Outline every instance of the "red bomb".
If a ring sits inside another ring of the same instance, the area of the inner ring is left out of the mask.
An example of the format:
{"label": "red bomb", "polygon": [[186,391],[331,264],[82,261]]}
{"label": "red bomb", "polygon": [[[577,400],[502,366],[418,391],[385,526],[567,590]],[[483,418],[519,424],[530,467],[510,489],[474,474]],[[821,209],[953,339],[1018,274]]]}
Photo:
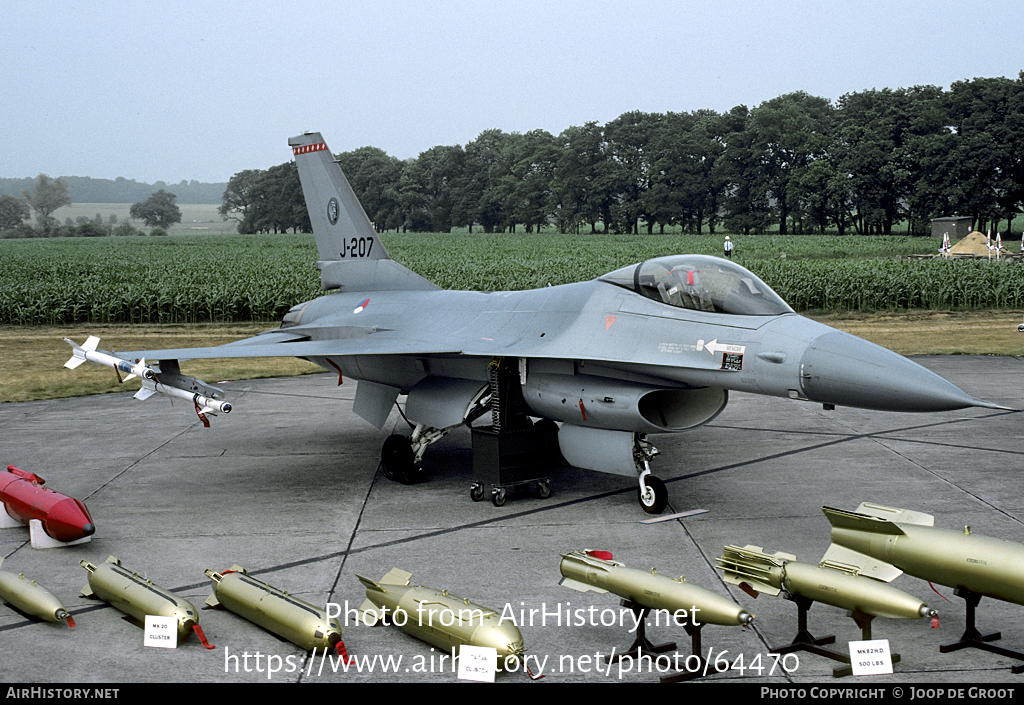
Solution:
{"label": "red bomb", "polygon": [[46,534],[54,540],[67,543],[91,536],[96,530],[88,510],[81,501],[42,486],[45,480],[37,475],[8,465],[6,471],[0,471],[0,500],[11,518],[26,525],[32,520],[38,520]]}

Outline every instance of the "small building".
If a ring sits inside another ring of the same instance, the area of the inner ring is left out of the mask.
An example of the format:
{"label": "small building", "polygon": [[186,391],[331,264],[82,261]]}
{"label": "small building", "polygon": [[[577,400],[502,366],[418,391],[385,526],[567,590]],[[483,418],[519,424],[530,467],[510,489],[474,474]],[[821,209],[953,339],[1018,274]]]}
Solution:
{"label": "small building", "polygon": [[932,236],[940,240],[947,234],[950,240],[954,242],[963,238],[969,234],[971,230],[972,218],[961,216],[951,216],[945,217],[935,218],[931,220]]}

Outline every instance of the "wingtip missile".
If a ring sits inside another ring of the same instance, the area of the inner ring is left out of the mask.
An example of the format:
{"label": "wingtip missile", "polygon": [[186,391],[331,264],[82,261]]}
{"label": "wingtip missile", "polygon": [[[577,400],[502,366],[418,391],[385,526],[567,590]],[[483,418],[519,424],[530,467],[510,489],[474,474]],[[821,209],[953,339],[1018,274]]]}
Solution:
{"label": "wingtip missile", "polygon": [[[214,396],[191,391],[163,382],[159,377],[152,380],[147,379],[143,381],[143,386],[133,397],[143,401],[156,394],[159,394],[192,402],[199,415],[222,413],[229,413],[232,409],[231,403],[214,397]],[[208,389],[216,389],[208,385],[203,385]],[[220,389],[216,393],[223,394]]]}
{"label": "wingtip missile", "polygon": [[[146,363],[144,359],[134,363],[120,358],[108,351],[98,349],[99,338],[95,336],[90,337],[80,346],[68,338],[63,338],[72,348],[72,356],[63,366],[69,369],[76,369],[84,362],[88,361],[99,366],[105,366],[113,368],[118,374],[119,381],[126,381],[136,377],[150,380],[154,379],[155,373]],[[119,373],[125,373],[127,377],[121,378]]]}

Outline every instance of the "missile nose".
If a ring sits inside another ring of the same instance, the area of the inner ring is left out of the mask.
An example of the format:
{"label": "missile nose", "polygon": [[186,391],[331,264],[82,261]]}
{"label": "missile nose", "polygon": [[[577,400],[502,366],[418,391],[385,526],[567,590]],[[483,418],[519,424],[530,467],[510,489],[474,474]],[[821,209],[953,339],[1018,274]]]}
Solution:
{"label": "missile nose", "polygon": [[814,338],[807,346],[800,361],[799,371],[801,390],[808,399],[824,403],[878,410],[909,412],[946,411],[971,407],[1004,408],[975,400],[957,387],[924,367],[894,352],[850,334],[830,329]]}
{"label": "missile nose", "polygon": [[92,536],[95,532],[95,528],[94,524],[90,522],[83,525],[82,530],[83,537],[86,536]]}

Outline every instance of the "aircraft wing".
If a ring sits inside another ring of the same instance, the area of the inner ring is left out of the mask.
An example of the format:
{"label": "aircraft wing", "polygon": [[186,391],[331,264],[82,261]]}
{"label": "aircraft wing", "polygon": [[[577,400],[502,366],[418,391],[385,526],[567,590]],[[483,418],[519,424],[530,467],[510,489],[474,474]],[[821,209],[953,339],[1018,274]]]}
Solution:
{"label": "aircraft wing", "polygon": [[274,332],[219,346],[118,352],[119,356],[127,359],[172,360],[278,357],[315,357],[361,355],[458,354],[462,351],[456,346],[412,338],[396,331],[382,331],[345,338],[325,340],[310,340],[302,336],[296,337],[284,332]]}

